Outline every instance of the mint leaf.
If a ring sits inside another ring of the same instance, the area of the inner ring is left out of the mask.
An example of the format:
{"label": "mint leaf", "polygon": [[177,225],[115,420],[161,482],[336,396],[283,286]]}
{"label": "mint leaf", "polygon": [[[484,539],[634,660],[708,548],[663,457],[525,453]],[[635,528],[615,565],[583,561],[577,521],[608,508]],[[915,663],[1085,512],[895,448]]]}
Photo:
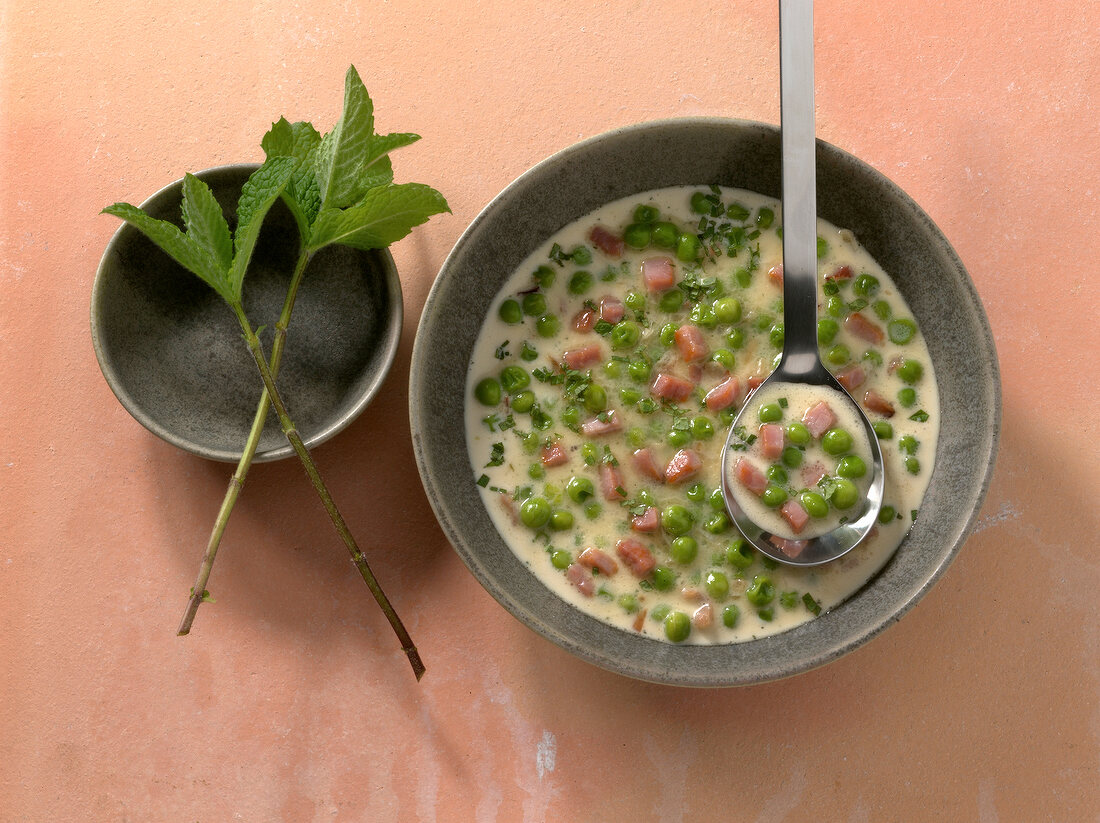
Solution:
{"label": "mint leaf", "polygon": [[243,186],[238,205],[238,224],[234,237],[235,253],[227,275],[227,285],[232,295],[231,304],[240,302],[244,277],[262,226],[263,220],[273,203],[282,194],[298,163],[291,157],[275,157],[269,159],[249,177]]}
{"label": "mint leaf", "polygon": [[366,250],[385,247],[407,235],[413,227],[427,221],[431,215],[450,211],[448,204],[441,194],[428,186],[415,183],[382,185],[368,190],[360,203],[347,209],[322,209],[314,225],[309,245],[313,250],[335,243]]}
{"label": "mint leaf", "polygon": [[209,252],[223,271],[229,268],[233,254],[233,244],[228,225],[221,207],[207,184],[188,172],[182,184],[182,215],[188,236]]}
{"label": "mint leaf", "polygon": [[299,162],[287,186],[283,196],[298,224],[301,235],[308,238],[309,228],[320,209],[320,194],[314,167],[314,157],[322,138],[312,124],[307,122],[289,122],[282,116],[261,140],[261,145],[268,159],[278,156],[292,157]]}
{"label": "mint leaf", "polygon": [[322,139],[315,158],[315,168],[323,208],[341,208],[353,205],[363,194],[358,180],[360,168],[368,143],[374,134],[373,104],[355,68],[350,66],[346,75],[343,113],[331,132]]}
{"label": "mint leaf", "polygon": [[122,219],[140,231],[180,265],[200,278],[226,300],[230,300],[231,292],[225,272],[213,257],[210,252],[170,222],[153,218],[137,207],[127,203],[116,203],[101,211]]}

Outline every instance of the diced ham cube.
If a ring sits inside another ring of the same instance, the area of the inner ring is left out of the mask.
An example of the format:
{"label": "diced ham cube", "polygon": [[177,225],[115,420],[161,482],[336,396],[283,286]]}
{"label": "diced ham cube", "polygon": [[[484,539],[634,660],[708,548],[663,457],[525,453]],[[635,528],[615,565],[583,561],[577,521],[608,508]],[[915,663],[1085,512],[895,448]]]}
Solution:
{"label": "diced ham cube", "polygon": [[578,558],[578,562],[585,567],[592,569],[598,569],[600,573],[606,576],[611,576],[617,573],[618,569],[618,565],[614,559],[609,555],[597,548],[589,546],[582,551]]}
{"label": "diced ham cube", "polygon": [[621,472],[617,465],[609,462],[602,462],[599,468],[599,479],[601,492],[605,500],[612,502],[626,499],[625,489]]}
{"label": "diced ham cube", "polygon": [[706,357],[708,350],[704,335],[698,327],[690,324],[686,324],[679,327],[675,333],[675,342],[684,361],[691,364]]}
{"label": "diced ham cube", "polygon": [[764,378],[754,375],[748,378],[746,382],[747,391],[746,398],[754,392],[764,382]]}
{"label": "diced ham cube", "polygon": [[625,312],[625,308],[623,302],[615,296],[604,296],[600,302],[600,318],[608,323],[615,324],[622,320]]}
{"label": "diced ham cube", "polygon": [[705,403],[709,411],[716,412],[732,406],[736,401],[740,392],[740,381],[735,375],[731,375],[711,389],[705,396]]}
{"label": "diced ham cube", "polygon": [[647,507],[642,515],[632,517],[631,528],[636,531],[646,533],[656,532],[659,527],[659,513],[657,508],[653,506]]}
{"label": "diced ham cube", "polygon": [[587,569],[578,563],[571,563],[566,570],[566,577],[584,596],[591,597],[595,594],[596,588],[595,582],[590,573]]}
{"label": "diced ham cube", "polygon": [[773,535],[768,540],[787,556],[793,559],[797,558],[810,543],[806,540],[791,540]]}
{"label": "diced ham cube", "polygon": [[827,472],[826,468],[820,462],[816,461],[814,463],[805,465],[801,468],[801,476],[804,484],[807,488],[811,488],[817,485],[822,478],[826,476]]}
{"label": "diced ham cube", "polygon": [[601,345],[597,342],[577,349],[573,349],[565,351],[562,356],[562,362],[571,369],[579,370],[602,360],[603,354]]}
{"label": "diced ham cube", "polygon": [[666,466],[665,477],[667,482],[674,484],[682,483],[697,473],[702,466],[703,462],[701,456],[692,449],[679,449]]}
{"label": "diced ham cube", "polygon": [[541,451],[541,461],[544,467],[554,467],[562,465],[568,462],[568,455],[565,449],[559,443],[555,443],[549,446],[544,446]]}
{"label": "diced ham cube", "polygon": [[836,418],[831,408],[826,401],[820,401],[805,411],[802,417],[802,421],[815,439],[820,437],[834,425]]}
{"label": "diced ham cube", "polygon": [[788,499],[781,507],[780,512],[791,528],[796,535],[801,533],[809,519],[809,515],[799,503],[792,499]]}
{"label": "diced ham cube", "polygon": [[779,287],[783,287],[783,267],[781,263],[770,268],[768,272],[768,277],[770,282]]}
{"label": "diced ham cube", "polygon": [[855,336],[874,344],[881,344],[885,336],[882,328],[868,319],[862,313],[856,312],[849,315],[844,321],[845,328]]}
{"label": "diced ham cube", "polygon": [[704,603],[696,609],[691,618],[691,622],[695,628],[702,629],[709,628],[713,623],[713,610],[710,603]]}
{"label": "diced ham cube", "polygon": [[851,280],[852,274],[851,269],[847,264],[839,267],[832,273],[825,276],[825,280],[831,282]]}
{"label": "diced ham cube", "polygon": [[625,247],[624,240],[602,225],[597,224],[593,226],[589,233],[589,238],[591,242],[605,254],[610,257],[617,258],[623,254]]}
{"label": "diced ham cube", "polygon": [[582,309],[575,317],[573,321],[573,326],[576,331],[583,333],[589,332],[593,329],[596,319],[596,312],[590,309]]}
{"label": "diced ham cube", "polygon": [[625,538],[617,542],[616,549],[617,555],[628,568],[635,577],[642,578],[649,574],[656,567],[656,561],[651,551],[639,541],[631,538]]}
{"label": "diced ham cube", "polygon": [[602,419],[598,416],[587,421],[581,424],[581,431],[585,436],[592,437],[597,437],[620,431],[623,425],[613,410],[602,414],[605,419]]}
{"label": "diced ham cube", "polygon": [[651,386],[651,392],[654,396],[675,401],[682,401],[690,397],[694,389],[694,384],[680,377],[662,372],[657,375]]}
{"label": "diced ham cube", "polygon": [[658,257],[645,259],[641,265],[642,277],[648,291],[653,292],[665,291],[672,288],[675,284],[675,270],[672,260],[667,257]]}
{"label": "diced ham cube", "polygon": [[895,409],[892,403],[877,393],[872,390],[868,390],[864,396],[864,406],[869,410],[890,418],[895,413]]}
{"label": "diced ham cube", "polygon": [[850,364],[836,374],[836,380],[850,393],[863,384],[866,378],[866,372],[860,364]]}
{"label": "diced ham cube", "polygon": [[784,446],[784,430],[782,424],[772,422],[761,424],[758,431],[761,450],[763,456],[769,459],[776,459],[781,456]]}
{"label": "diced ham cube", "polygon": [[664,480],[664,472],[657,464],[651,449],[647,447],[636,450],[633,454],[633,464],[635,469],[642,475],[655,480]]}
{"label": "diced ham cube", "polygon": [[767,478],[763,472],[753,464],[744,458],[739,458],[735,464],[735,474],[740,483],[750,491],[757,495],[761,495],[768,485]]}

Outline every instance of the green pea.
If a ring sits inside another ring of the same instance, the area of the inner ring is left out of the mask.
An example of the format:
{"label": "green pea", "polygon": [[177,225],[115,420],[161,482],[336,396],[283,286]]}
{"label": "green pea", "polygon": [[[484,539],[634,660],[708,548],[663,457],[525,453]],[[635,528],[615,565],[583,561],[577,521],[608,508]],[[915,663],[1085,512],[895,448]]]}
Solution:
{"label": "green pea", "polygon": [[830,344],[835,338],[839,330],[839,325],[833,318],[827,317],[823,317],[818,320],[817,327],[817,335],[819,344],[824,346]]}
{"label": "green pea", "polygon": [[657,220],[659,216],[659,211],[655,206],[647,204],[639,204],[635,209],[633,218],[635,222],[642,223],[651,223]]}
{"label": "green pea", "polygon": [[911,435],[905,435],[899,439],[898,443],[899,451],[906,454],[911,455],[915,454],[919,446],[919,441]]}
{"label": "green pea", "polygon": [[829,349],[826,355],[826,360],[833,365],[843,365],[850,360],[850,352],[847,346],[843,344],[839,344]]}
{"label": "green pea", "polygon": [[683,506],[676,504],[672,504],[663,509],[660,516],[660,521],[663,529],[668,533],[675,536],[683,535],[690,531],[694,518],[691,512]]}
{"label": "green pea", "polygon": [[712,307],[715,316],[719,322],[726,324],[730,324],[738,322],[742,316],[742,306],[740,302],[736,297],[728,296],[715,300]]}
{"label": "green pea", "polygon": [[878,522],[884,525],[889,523],[896,518],[896,511],[894,507],[887,505],[883,505],[880,510],[878,516]]}
{"label": "green pea", "polygon": [[578,430],[580,422],[581,413],[579,407],[572,405],[568,405],[562,412],[560,416],[561,422],[567,427],[573,430]]}
{"label": "green pea", "polygon": [[551,552],[551,563],[556,569],[563,570],[567,568],[572,562],[572,555],[568,550],[558,549]]}
{"label": "green pea", "polygon": [[908,408],[915,405],[917,397],[916,391],[910,387],[904,387],[898,391],[897,396],[898,401],[903,407]]}
{"label": "green pea", "polygon": [[742,329],[738,328],[732,328],[726,335],[726,341],[731,349],[739,349],[743,347],[744,343],[744,333]]}
{"label": "green pea", "polygon": [[669,445],[678,448],[686,445],[692,441],[693,437],[689,428],[687,429],[672,429],[667,436],[667,441]]}
{"label": "green pea", "polygon": [[579,245],[573,249],[570,256],[573,262],[578,265],[586,265],[592,262],[592,253],[590,249],[583,245]]}
{"label": "green pea", "polygon": [[743,221],[749,217],[750,213],[746,207],[739,203],[733,202],[727,207],[727,216],[734,220]]}
{"label": "green pea", "polygon": [[752,565],[754,558],[754,553],[750,545],[743,538],[739,538],[726,547],[725,553],[726,560],[734,567],[742,570],[747,568]]}
{"label": "green pea", "polygon": [[776,508],[782,505],[786,501],[788,496],[786,490],[777,484],[770,483],[761,495],[761,499],[764,504],[772,508]]}
{"label": "green pea", "polygon": [[502,390],[500,382],[494,378],[490,377],[479,381],[475,388],[475,396],[481,404],[488,406],[495,406],[501,401],[502,395]]}
{"label": "green pea", "polygon": [[868,361],[875,365],[882,365],[883,361],[882,355],[876,349],[868,349],[863,354],[861,358]]}
{"label": "green pea", "polygon": [[585,516],[590,520],[594,520],[599,517],[602,511],[602,505],[597,502],[590,502],[584,506],[584,510]]}
{"label": "green pea", "polygon": [[769,339],[773,347],[779,349],[783,348],[785,334],[783,323],[777,323],[772,325],[769,331]]}
{"label": "green pea", "polygon": [[659,339],[663,346],[669,347],[673,345],[675,341],[675,335],[679,327],[676,323],[666,323],[661,328],[659,332]]}
{"label": "green pea", "polygon": [[892,321],[888,324],[887,331],[890,341],[901,346],[911,341],[917,330],[916,324],[911,319],[905,318],[900,318]]}
{"label": "green pea", "polygon": [[700,502],[704,500],[707,494],[705,486],[700,483],[695,483],[688,488],[686,492],[688,499],[694,502]]}
{"label": "green pea", "polygon": [[873,310],[880,320],[888,320],[892,313],[892,309],[889,303],[884,300],[878,300],[872,305]]}
{"label": "green pea", "polygon": [[847,452],[851,449],[853,442],[852,436],[846,430],[838,428],[834,428],[827,431],[822,438],[822,448],[829,454],[833,456],[838,456]]}
{"label": "green pea", "polygon": [[589,384],[583,395],[583,403],[585,408],[591,412],[600,412],[607,408],[607,394],[604,388],[596,384]]}
{"label": "green pea", "polygon": [[880,284],[878,278],[872,275],[864,273],[856,277],[852,285],[854,293],[859,296],[868,297],[873,295],[879,290]]}
{"label": "green pea", "polygon": [[703,525],[703,529],[710,534],[720,534],[728,530],[731,525],[728,515],[724,512],[718,512],[704,520]]}
{"label": "green pea", "polygon": [[856,455],[847,455],[840,460],[837,466],[836,473],[841,477],[850,479],[863,477],[867,470],[866,465],[863,459]]}
{"label": "green pea", "polygon": [[675,288],[664,293],[661,297],[658,303],[658,307],[662,312],[669,313],[673,313],[677,311],[682,307],[684,300],[683,292]]}
{"label": "green pea", "polygon": [[656,223],[653,227],[651,233],[652,242],[656,245],[663,248],[672,248],[676,243],[679,236],[679,231],[675,224],[667,221],[662,221]]}
{"label": "green pea", "polygon": [[571,294],[578,295],[583,294],[591,288],[594,283],[594,279],[591,273],[586,270],[577,270],[571,277],[568,286],[568,290]]}
{"label": "green pea", "polygon": [[641,328],[636,322],[629,320],[622,320],[611,329],[610,338],[612,348],[619,350],[631,348],[637,344],[640,338],[641,332]]}
{"label": "green pea", "polygon": [[672,588],[676,581],[676,573],[671,569],[663,565],[659,565],[652,571],[652,580],[654,588],[660,591],[666,591]]}
{"label": "green pea", "polygon": [[910,384],[917,383],[921,378],[923,374],[923,366],[919,361],[906,358],[898,368],[897,372],[899,377],[905,382]]}
{"label": "green pea", "polygon": [[676,258],[683,262],[695,262],[700,253],[701,245],[699,239],[694,233],[684,232],[678,236],[676,243]]}
{"label": "green pea", "polygon": [[766,229],[770,228],[774,221],[774,211],[767,207],[762,207],[757,211],[756,222],[761,229]]}
{"label": "green pea", "polygon": [[823,496],[817,492],[809,491],[804,491],[799,496],[799,501],[804,510],[812,517],[817,518],[823,518],[827,516],[828,512],[828,504]]}
{"label": "green pea", "polygon": [[893,436],[893,429],[892,424],[887,421],[880,420],[873,423],[872,427],[876,435],[880,439],[891,439]]}
{"label": "green pea", "polygon": [[622,373],[622,363],[618,360],[613,359],[606,362],[603,366],[603,371],[608,378],[617,379],[621,377]]}
{"label": "green pea", "polygon": [[746,599],[754,606],[765,606],[773,601],[776,593],[774,585],[770,577],[763,575],[756,575],[746,591]]}
{"label": "green pea", "polygon": [[830,297],[826,302],[826,310],[827,314],[834,318],[843,317],[846,313],[846,305],[843,299],[835,295]]}
{"label": "green pea", "polygon": [[706,304],[700,303],[692,308],[690,315],[691,319],[696,325],[708,329],[714,328],[717,324],[717,318],[712,308]]}
{"label": "green pea", "polygon": [[686,613],[676,610],[669,613],[664,619],[663,623],[666,636],[671,642],[677,643],[682,642],[689,637],[691,630],[691,622],[689,617]]}
{"label": "green pea", "polygon": [[701,440],[706,439],[710,439],[715,433],[713,424],[708,418],[702,416],[694,418],[691,422],[691,431],[695,438]]}
{"label": "green pea", "polygon": [[541,462],[536,462],[529,465],[527,475],[534,480],[539,480],[544,478],[546,473],[545,468]]}
{"label": "green pea", "polygon": [[548,265],[544,264],[538,267],[533,273],[533,277],[537,282],[541,288],[546,289],[550,288],[556,280],[556,271]]}
{"label": "green pea", "polygon": [[652,238],[652,227],[645,223],[632,223],[625,228],[623,238],[625,243],[630,247],[637,250],[644,249],[650,245]]}
{"label": "green pea", "polygon": [[712,354],[710,359],[719,365],[727,371],[733,371],[736,364],[736,358],[734,354],[731,350],[724,348],[719,348]]}
{"label": "green pea", "polygon": [[564,509],[557,509],[552,512],[549,521],[549,525],[552,530],[559,531],[564,531],[572,528],[574,524],[574,516],[572,512]]}
{"label": "green pea", "polygon": [[723,608],[722,615],[722,623],[728,628],[734,628],[739,620],[740,610],[736,604],[728,604]]}
{"label": "green pea", "polygon": [[633,614],[639,611],[640,605],[636,597],[632,594],[624,593],[617,598],[617,604],[629,614]]}
{"label": "green pea", "polygon": [[522,301],[522,309],[524,314],[535,317],[540,316],[546,313],[547,305],[546,300],[543,294],[539,292],[532,292],[523,296]]}
{"label": "green pea", "polygon": [[859,497],[859,492],[857,486],[850,480],[842,478],[836,481],[831,497],[832,504],[835,508],[843,510],[849,508],[855,504]]}
{"label": "green pea", "polygon": [[511,324],[516,324],[522,322],[523,317],[523,313],[519,303],[513,299],[507,299],[500,306],[498,312],[500,319],[506,323]]}
{"label": "green pea", "polygon": [[909,456],[904,460],[906,469],[910,474],[915,475],[919,474],[920,470],[920,464],[919,459],[913,456]]}
{"label": "green pea", "polygon": [[690,202],[690,206],[693,212],[703,215],[710,215],[714,205],[711,198],[706,192],[700,191],[696,191],[691,195]]}
{"label": "green pea", "polygon": [[804,456],[803,452],[795,446],[786,446],[781,455],[781,460],[784,465],[792,469],[797,468],[802,464]]}
{"label": "green pea", "polygon": [[631,361],[628,365],[628,372],[631,379],[637,382],[647,382],[650,376],[652,367],[650,361],[643,359],[638,359]]}
{"label": "green pea", "polygon": [[638,449],[644,446],[647,442],[648,438],[644,430],[640,427],[634,426],[629,429],[626,435],[627,441],[632,449]]}
{"label": "green pea", "polygon": [[534,347],[533,348],[527,340],[523,342],[520,354],[521,359],[528,362],[535,360],[538,356],[538,352]]}
{"label": "green pea", "polygon": [[550,314],[543,314],[536,320],[536,330],[539,335],[544,338],[548,338],[556,336],[560,329],[560,320],[556,315]]}
{"label": "green pea", "polygon": [[727,576],[723,573],[719,571],[710,571],[705,575],[704,584],[707,592],[710,597],[715,600],[723,600],[728,596],[729,590],[729,582]]}
{"label": "green pea", "polygon": [[670,545],[670,555],[673,561],[684,565],[692,563],[697,556],[698,548],[697,540],[689,536],[685,535],[675,538]]}
{"label": "green pea", "polygon": [[635,405],[641,398],[641,393],[636,389],[624,387],[620,389],[620,398],[623,404],[627,406]]}
{"label": "green pea", "polygon": [[796,446],[804,446],[809,444],[811,440],[811,435],[807,427],[801,421],[792,421],[786,424],[786,436],[788,441]]}
{"label": "green pea", "polygon": [[534,454],[540,447],[542,445],[540,437],[535,432],[530,432],[521,436],[521,442],[525,453],[530,454]]}
{"label": "green pea", "polygon": [[774,422],[781,420],[783,416],[783,411],[781,406],[777,403],[769,403],[760,407],[758,414],[759,419],[761,423]]}
{"label": "green pea", "polygon": [[528,527],[537,529],[547,524],[551,516],[551,506],[544,497],[532,496],[523,502],[520,508],[520,519]]}
{"label": "green pea", "polygon": [[530,412],[534,406],[536,401],[536,397],[532,391],[528,389],[520,392],[511,398],[510,405],[512,410],[522,414]]}
{"label": "green pea", "polygon": [[651,609],[649,613],[650,619],[656,622],[662,622],[672,609],[666,604],[660,604]]}
{"label": "green pea", "polygon": [[734,280],[738,286],[744,289],[750,287],[752,280],[752,273],[746,268],[740,267],[735,271]]}
{"label": "green pea", "polygon": [[780,464],[774,464],[769,466],[765,473],[769,480],[779,485],[785,485],[788,481],[788,475],[785,469]]}
{"label": "green pea", "polygon": [[633,311],[641,311],[645,309],[646,305],[646,298],[644,294],[634,290],[629,291],[624,299],[624,303],[627,308]]}
{"label": "green pea", "polygon": [[514,394],[530,385],[530,377],[526,370],[519,366],[515,365],[510,365],[503,369],[500,376],[500,380],[504,391],[510,394]]}
{"label": "green pea", "polygon": [[588,477],[575,476],[570,479],[566,485],[566,493],[575,503],[581,503],[594,496],[594,484]]}

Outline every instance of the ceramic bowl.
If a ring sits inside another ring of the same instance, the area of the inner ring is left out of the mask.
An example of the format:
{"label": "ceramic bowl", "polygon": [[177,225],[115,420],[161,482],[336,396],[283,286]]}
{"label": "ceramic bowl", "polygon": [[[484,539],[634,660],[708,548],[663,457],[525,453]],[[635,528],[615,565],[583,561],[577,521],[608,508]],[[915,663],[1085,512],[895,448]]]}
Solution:
{"label": "ceramic bowl", "polygon": [[[92,340],[104,377],[126,410],[155,435],[192,453],[215,460],[237,461],[247,438],[262,389],[258,371],[244,343],[235,316],[213,290],[178,265],[137,230],[124,223],[109,242],[96,274],[91,303]],[[319,444],[342,430],[367,406],[379,389],[397,352],[403,317],[401,285],[391,256],[387,250],[363,251],[335,245],[319,251],[307,268],[294,308],[278,383],[290,414],[308,447]],[[298,253],[298,232],[289,209],[279,200],[268,214],[244,285],[243,302],[253,326],[267,325],[260,337],[268,351]],[[257,165],[245,164],[214,168],[196,174],[211,187],[233,229],[240,188]],[[175,181],[141,204],[153,216],[180,223],[181,181]],[[271,412],[254,460],[276,460],[293,454]]]}
{"label": "ceramic bowl", "polygon": [[478,493],[464,438],[464,394],[468,363],[479,328],[504,280],[548,236],[603,204],[642,191],[676,185],[720,184],[780,197],[780,134],[776,126],[720,119],[686,119],[640,124],[586,140],[545,160],[512,183],[478,215],[447,258],[426,301],[412,357],[410,412],[416,457],[427,494],[445,532],[473,574],[502,605],[531,628],[580,657],[606,669],[648,681],[691,686],[727,686],[762,682],[801,672],[833,660],[867,641],[911,608],[950,564],[973,524],[989,483],[999,430],[1001,392],[994,344],[979,298],[957,255],[929,217],[899,188],[862,161],[822,142],[817,153],[819,216],[851,231],[894,279],[922,327],[939,382],[942,423],[934,471],[916,523],[892,559],[868,584],[835,609],[786,633],[744,643],[718,646],[674,645],[613,628],[567,605],[535,578],[499,537]]}

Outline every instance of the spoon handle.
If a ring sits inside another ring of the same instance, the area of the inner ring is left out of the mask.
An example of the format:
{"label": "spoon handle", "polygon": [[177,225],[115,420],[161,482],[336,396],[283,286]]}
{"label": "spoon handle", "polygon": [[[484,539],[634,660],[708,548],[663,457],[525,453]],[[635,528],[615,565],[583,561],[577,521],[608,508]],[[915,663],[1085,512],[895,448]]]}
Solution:
{"label": "spoon handle", "polygon": [[788,372],[809,372],[819,363],[816,333],[817,311],[816,155],[814,105],[813,0],[780,0],[780,64],[781,98],[782,183],[783,264],[785,332],[783,359]]}

